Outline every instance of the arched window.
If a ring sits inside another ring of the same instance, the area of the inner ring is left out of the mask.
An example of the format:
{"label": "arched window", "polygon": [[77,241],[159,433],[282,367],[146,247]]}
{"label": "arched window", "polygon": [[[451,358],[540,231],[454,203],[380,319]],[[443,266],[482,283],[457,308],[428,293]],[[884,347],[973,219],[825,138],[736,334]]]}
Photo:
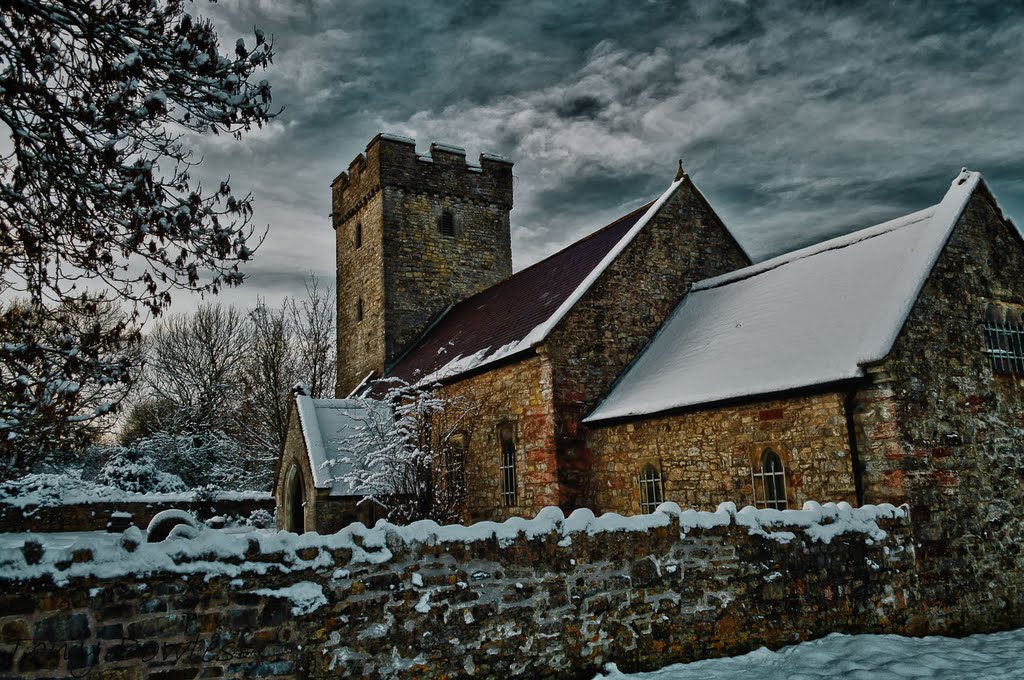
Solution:
{"label": "arched window", "polygon": [[503,424],[498,429],[500,449],[501,493],[504,506],[517,506],[516,456],[516,451],[514,435],[512,424]]}
{"label": "arched window", "polygon": [[356,312],[357,322],[362,322],[364,315],[364,307],[362,298],[357,298]]}
{"label": "arched window", "polygon": [[284,528],[288,531],[301,534],[305,531],[304,524],[304,491],[300,472],[297,467],[293,465],[286,476],[285,487],[285,500],[284,504],[285,518]]}
{"label": "arched window", "polygon": [[449,500],[454,505],[460,505],[465,497],[465,462],[468,449],[468,433],[461,431],[450,436],[444,451],[444,459],[445,489]]}
{"label": "arched window", "polygon": [[455,236],[455,223],[453,214],[449,209],[442,210],[439,220],[439,230],[442,235],[450,237]]}
{"label": "arched window", "polygon": [[640,494],[640,509],[642,513],[647,514],[654,512],[657,508],[664,500],[662,478],[661,473],[657,466],[649,463],[642,468],[639,474],[638,479]]}
{"label": "arched window", "polygon": [[354,248],[359,249],[362,244],[362,223],[357,223],[355,227],[354,236]]}
{"label": "arched window", "polygon": [[786,488],[785,468],[779,455],[769,447],[763,451],[760,461],[760,468],[752,471],[752,483],[755,502],[755,506],[762,508],[784,509],[788,507]]}

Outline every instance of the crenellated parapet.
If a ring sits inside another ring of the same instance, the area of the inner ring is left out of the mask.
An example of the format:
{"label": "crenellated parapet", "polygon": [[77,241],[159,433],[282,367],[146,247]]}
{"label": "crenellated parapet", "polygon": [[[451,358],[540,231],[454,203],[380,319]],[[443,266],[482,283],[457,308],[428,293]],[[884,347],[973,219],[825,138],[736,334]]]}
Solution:
{"label": "crenellated parapet", "polygon": [[463,201],[497,206],[507,211],[512,209],[513,196],[512,177],[512,161],[497,154],[481,153],[476,164],[467,160],[465,148],[433,141],[426,152],[417,152],[415,139],[382,131],[368,143],[364,153],[358,155],[350,164],[347,170],[339,174],[332,183],[333,203],[333,224],[336,228],[385,186],[410,192],[442,195]]}
{"label": "crenellated parapet", "polygon": [[419,152],[414,139],[380,132],[332,183],[332,225],[336,233],[338,308],[338,374],[336,390],[339,397],[344,397],[368,375],[381,376],[390,362],[407,349],[429,323],[450,306],[489,287],[512,274],[510,215],[513,199],[512,162],[494,154],[480,154],[477,163],[468,162],[463,148],[436,142]]}

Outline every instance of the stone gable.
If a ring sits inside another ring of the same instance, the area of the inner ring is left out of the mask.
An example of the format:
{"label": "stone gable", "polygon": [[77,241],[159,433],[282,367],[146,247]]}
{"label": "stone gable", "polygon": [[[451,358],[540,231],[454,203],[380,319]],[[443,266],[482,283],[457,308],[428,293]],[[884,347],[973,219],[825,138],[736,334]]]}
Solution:
{"label": "stone gable", "polygon": [[888,358],[872,372],[872,385],[858,394],[856,409],[857,434],[864,502],[875,503],[896,499],[911,503],[922,565],[922,579],[934,603],[958,601],[961,606],[931,620],[938,630],[957,629],[958,622],[971,608],[979,608],[994,621],[1013,620],[1012,611],[1024,604],[1019,576],[1024,570],[1019,544],[1024,525],[1013,511],[1024,503],[1024,380],[1019,376],[994,374],[986,349],[983,325],[986,303],[1024,304],[1024,248],[1014,226],[1005,221],[983,184],[975,192],[924,287]]}
{"label": "stone gable", "polygon": [[651,339],[669,313],[675,308],[693,282],[749,265],[749,259],[688,177],[648,224],[620,254],[555,329],[544,344],[553,366],[555,407],[557,418],[562,508],[593,507],[594,497],[591,472],[592,456],[586,443],[587,434],[581,420],[606,393],[629,363]]}

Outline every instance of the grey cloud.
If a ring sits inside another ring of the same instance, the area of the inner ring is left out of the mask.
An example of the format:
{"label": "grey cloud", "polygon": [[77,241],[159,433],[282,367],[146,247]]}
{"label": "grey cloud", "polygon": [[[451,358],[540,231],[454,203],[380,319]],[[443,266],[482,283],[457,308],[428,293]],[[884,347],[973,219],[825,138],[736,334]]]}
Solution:
{"label": "grey cloud", "polygon": [[1024,12],[1010,3],[651,2],[414,2],[295,0],[222,0],[208,9],[223,28],[225,45],[257,24],[275,36],[279,56],[268,76],[284,112],[270,129],[241,144],[210,144],[202,173],[212,179],[231,172],[234,185],[254,191],[258,220],[272,228],[239,295],[288,289],[288,272],[333,271],[328,184],[382,127],[415,136],[423,147],[435,138],[512,157],[516,162],[516,207],[512,216],[516,265],[523,266],[656,196],[670,183],[678,157],[747,249],[760,258],[936,203],[961,165],[982,169],[1009,214],[1024,214],[1024,138],[1020,134],[1020,111],[1024,109]]}

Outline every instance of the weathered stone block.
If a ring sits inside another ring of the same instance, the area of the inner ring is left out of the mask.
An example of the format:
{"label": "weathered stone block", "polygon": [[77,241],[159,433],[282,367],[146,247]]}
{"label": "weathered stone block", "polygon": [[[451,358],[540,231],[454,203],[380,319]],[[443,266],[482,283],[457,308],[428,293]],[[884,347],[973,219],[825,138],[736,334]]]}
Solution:
{"label": "weathered stone block", "polygon": [[88,617],[83,612],[74,614],[50,616],[40,620],[33,625],[33,639],[43,641],[52,642],[72,640],[82,640],[91,637],[91,632]]}

